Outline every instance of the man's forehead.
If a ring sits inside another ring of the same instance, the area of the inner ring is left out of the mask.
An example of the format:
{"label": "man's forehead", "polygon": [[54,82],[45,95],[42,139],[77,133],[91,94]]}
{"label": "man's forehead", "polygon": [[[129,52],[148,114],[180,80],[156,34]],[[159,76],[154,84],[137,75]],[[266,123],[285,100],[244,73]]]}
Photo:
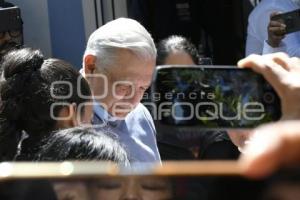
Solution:
{"label": "man's forehead", "polygon": [[116,66],[115,66],[110,69],[111,73],[115,74],[119,76],[131,77],[135,77],[139,78],[142,77],[144,78],[149,76],[151,77],[154,71],[155,66],[155,62],[150,60],[140,59],[135,57],[131,57],[128,59],[121,60],[121,61],[116,63]]}
{"label": "man's forehead", "polygon": [[143,53],[131,50],[132,49],[118,48],[120,49],[116,50],[116,63],[123,64],[129,62],[136,62],[147,63],[151,62],[154,66],[156,59],[154,58],[152,59],[145,55],[143,55]]}
{"label": "man's forehead", "polygon": [[118,50],[118,55],[116,61],[113,66],[109,69],[109,73],[113,80],[114,81],[128,81],[133,83],[134,84],[145,85],[149,85],[151,81],[152,76],[155,66],[155,60],[144,59],[137,55],[131,51],[130,50],[122,49],[123,50]]}

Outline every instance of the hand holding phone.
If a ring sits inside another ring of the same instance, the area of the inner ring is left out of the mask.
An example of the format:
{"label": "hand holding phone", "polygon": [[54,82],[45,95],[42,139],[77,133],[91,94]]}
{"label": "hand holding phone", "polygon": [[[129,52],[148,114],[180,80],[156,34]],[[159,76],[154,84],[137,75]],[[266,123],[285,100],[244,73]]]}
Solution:
{"label": "hand holding phone", "polygon": [[300,9],[298,9],[293,11],[284,13],[271,15],[271,21],[276,21],[285,24],[286,28],[285,29],[285,33],[287,34],[298,31],[300,30]]}
{"label": "hand holding phone", "polygon": [[238,62],[238,66],[244,68],[250,68],[256,72],[263,75],[266,80],[270,83],[276,92],[279,96],[281,100],[282,119],[287,120],[291,120],[300,119],[300,63],[300,59],[295,57],[291,58],[287,55],[283,53],[275,53],[261,56],[259,55],[252,55]]}
{"label": "hand holding phone", "polygon": [[250,70],[242,69],[232,66],[172,66],[164,67],[162,66],[157,68],[152,89],[153,101],[156,105],[154,119],[157,124],[162,124],[172,126],[194,127],[207,129],[242,128],[251,128],[267,122],[278,120],[280,117],[280,101],[273,89],[265,80],[262,76]]}
{"label": "hand holding phone", "polygon": [[268,25],[268,38],[267,43],[274,48],[279,47],[279,46],[281,42],[285,37],[286,33],[286,25],[285,25],[283,20],[274,20],[273,17],[278,15],[280,13],[276,12],[275,12],[270,15],[270,21]]}

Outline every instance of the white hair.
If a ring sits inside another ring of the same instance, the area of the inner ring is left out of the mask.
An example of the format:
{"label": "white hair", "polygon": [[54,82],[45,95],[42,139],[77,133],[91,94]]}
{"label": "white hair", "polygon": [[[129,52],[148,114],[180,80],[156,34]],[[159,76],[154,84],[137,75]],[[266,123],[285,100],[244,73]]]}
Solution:
{"label": "white hair", "polygon": [[96,63],[97,67],[105,68],[113,65],[117,61],[118,57],[118,49],[124,49],[132,51],[136,55],[147,60],[155,60],[157,52],[155,45],[151,36],[145,28],[141,24],[134,20],[126,18],[119,18],[108,23],[102,26],[92,33],[88,41],[84,56],[88,55],[92,55],[97,58]]}

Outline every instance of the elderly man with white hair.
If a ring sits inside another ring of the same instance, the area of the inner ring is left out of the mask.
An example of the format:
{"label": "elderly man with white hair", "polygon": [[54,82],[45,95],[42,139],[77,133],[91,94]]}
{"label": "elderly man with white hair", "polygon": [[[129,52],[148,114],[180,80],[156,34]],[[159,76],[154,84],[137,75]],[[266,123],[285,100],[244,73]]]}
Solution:
{"label": "elderly man with white hair", "polygon": [[160,157],[157,146],[156,139],[156,132],[152,118],[149,112],[140,102],[146,89],[150,86],[153,72],[155,67],[156,53],[155,45],[151,36],[144,27],[134,20],[123,18],[119,18],[108,23],[93,32],[89,38],[83,59],[83,67],[82,71],[83,75],[88,81],[93,92],[94,100],[94,117],[93,124],[106,130],[119,140],[127,150],[131,162],[160,162]]}

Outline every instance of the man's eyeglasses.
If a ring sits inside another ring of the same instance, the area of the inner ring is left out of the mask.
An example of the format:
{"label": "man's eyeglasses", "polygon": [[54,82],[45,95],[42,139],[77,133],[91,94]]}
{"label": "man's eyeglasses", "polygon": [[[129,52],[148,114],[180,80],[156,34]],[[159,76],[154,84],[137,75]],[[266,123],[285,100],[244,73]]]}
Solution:
{"label": "man's eyeglasses", "polygon": [[19,30],[9,30],[11,31],[1,32],[0,33],[0,39],[3,39],[5,36],[7,32],[10,36],[10,37],[15,38],[20,36],[21,35],[21,31]]}

